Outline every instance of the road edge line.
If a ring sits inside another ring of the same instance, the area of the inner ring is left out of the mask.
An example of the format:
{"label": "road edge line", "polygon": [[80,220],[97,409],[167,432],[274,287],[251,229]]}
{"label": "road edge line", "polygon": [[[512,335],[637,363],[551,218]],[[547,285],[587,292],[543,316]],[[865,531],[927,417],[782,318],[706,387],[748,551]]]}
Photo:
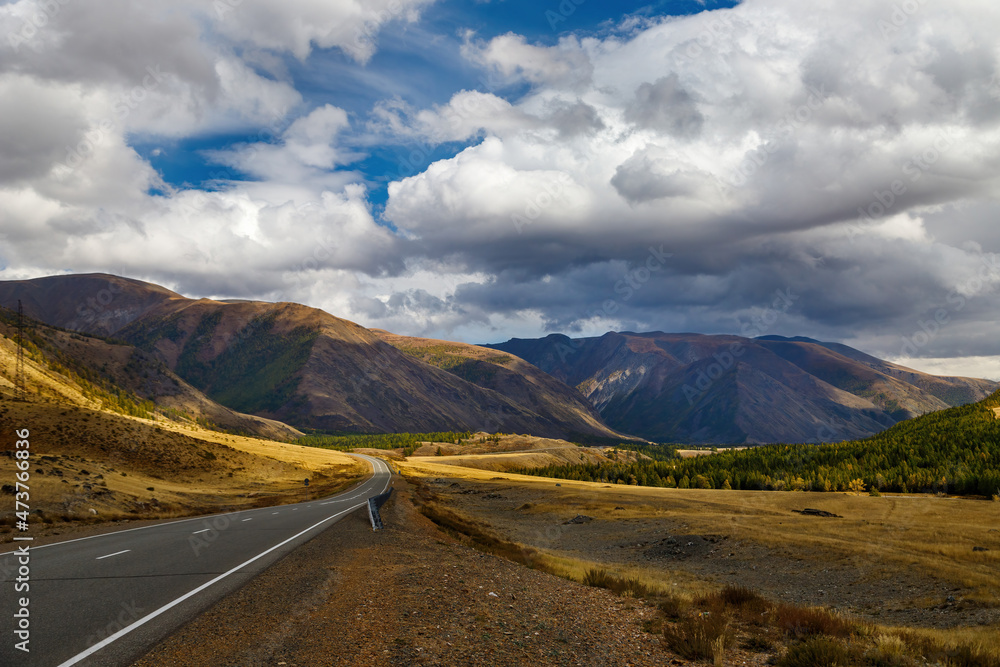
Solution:
{"label": "road edge line", "polygon": [[362,507],[362,503],[332,515],[246,561],[167,604],[103,640],[77,655],[58,665],[58,667],[69,667],[76,664],[97,652],[151,620],[166,612],[209,587],[254,562],[332,519]]}

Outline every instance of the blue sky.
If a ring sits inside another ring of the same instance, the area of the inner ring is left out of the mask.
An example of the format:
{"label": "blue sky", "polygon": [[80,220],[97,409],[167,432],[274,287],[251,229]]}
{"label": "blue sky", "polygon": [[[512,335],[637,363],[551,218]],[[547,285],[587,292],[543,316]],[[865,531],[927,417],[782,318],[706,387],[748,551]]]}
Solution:
{"label": "blue sky", "polygon": [[[1000,174],[994,159],[1000,152],[1000,6],[976,0],[898,5],[852,0],[639,3],[415,0],[275,0],[70,3],[18,0],[0,5],[0,280],[67,272],[110,272],[155,282],[190,296],[299,301],[362,324],[402,333],[482,343],[548,334],[599,335],[610,330],[738,333],[766,321],[764,333],[834,340],[926,370],[1000,377],[1000,338],[994,335],[1000,304]],[[790,306],[775,314],[770,304],[790,290]]]}
{"label": "blue sky", "polygon": [[[303,62],[288,54],[282,60],[296,88],[303,96],[305,109],[330,104],[344,109],[361,122],[379,101],[397,97],[420,109],[446,103],[458,90],[489,90],[514,101],[529,89],[522,84],[497,85],[497,81],[460,55],[464,36],[470,31],[483,41],[511,32],[525,36],[532,43],[552,45],[567,34],[597,37],[618,32],[626,17],[653,18],[688,15],[739,4],[735,2],[666,1],[656,2],[601,2],[594,0],[537,3],[529,0],[466,1],[438,2],[424,11],[418,24],[394,22],[373,37],[379,48],[370,61],[361,65],[339,48],[317,49]],[[213,134],[164,143],[161,137],[135,139],[133,145],[157,170],[174,187],[212,187],[221,175],[239,180],[248,176],[225,168],[204,157],[204,152],[247,141],[268,129],[248,127],[246,132]],[[417,162],[409,159],[416,148],[426,161],[450,158],[475,141],[465,141],[431,146],[424,142],[363,146],[364,156],[350,167],[359,170],[371,187],[370,201],[377,208],[385,205],[387,183],[400,175],[400,166]]]}

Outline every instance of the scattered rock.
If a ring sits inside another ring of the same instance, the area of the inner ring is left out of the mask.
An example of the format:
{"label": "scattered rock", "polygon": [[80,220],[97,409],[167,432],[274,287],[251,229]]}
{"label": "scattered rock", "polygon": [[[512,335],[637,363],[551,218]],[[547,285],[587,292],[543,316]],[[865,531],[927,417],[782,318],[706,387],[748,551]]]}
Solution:
{"label": "scattered rock", "polygon": [[978,546],[974,546],[972,550],[975,552],[983,552],[988,551],[990,550],[986,547]]}
{"label": "scattered rock", "polygon": [[717,544],[728,539],[727,535],[677,535],[665,537],[642,551],[648,560],[685,560],[692,557],[707,557],[713,554]]}
{"label": "scattered rock", "polygon": [[843,518],[842,516],[827,511],[816,509],[807,508],[802,510],[791,510],[804,515],[824,517],[839,518]]}
{"label": "scattered rock", "polygon": [[619,506],[617,506],[613,509],[616,510],[625,510],[625,507]]}
{"label": "scattered rock", "polygon": [[587,523],[593,520],[593,518],[589,516],[583,515],[576,515],[575,517],[565,522],[564,521],[564,525],[571,524],[580,524]]}

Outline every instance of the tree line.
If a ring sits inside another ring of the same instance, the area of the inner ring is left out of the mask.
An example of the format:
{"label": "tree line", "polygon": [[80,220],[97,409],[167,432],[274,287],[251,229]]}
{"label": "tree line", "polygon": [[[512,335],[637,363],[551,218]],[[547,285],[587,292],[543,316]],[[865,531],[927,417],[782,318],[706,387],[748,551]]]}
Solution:
{"label": "tree line", "polygon": [[[943,410],[900,423],[883,432],[865,439],[823,445],[801,444],[776,444],[722,452],[709,456],[681,459],[662,453],[658,460],[646,459],[630,462],[553,466],[516,472],[573,480],[665,487],[719,489],[825,491],[920,492],[939,492],[957,495],[1000,496],[1000,421],[991,408],[1000,407],[1000,391],[982,402]],[[623,443],[620,448],[635,448],[632,444]]]}

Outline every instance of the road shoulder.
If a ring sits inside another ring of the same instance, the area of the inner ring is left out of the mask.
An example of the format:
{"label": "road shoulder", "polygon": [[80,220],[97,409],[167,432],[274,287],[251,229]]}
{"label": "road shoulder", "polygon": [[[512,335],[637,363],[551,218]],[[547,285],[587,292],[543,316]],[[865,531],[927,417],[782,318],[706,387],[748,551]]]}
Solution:
{"label": "road shoulder", "polygon": [[364,510],[355,512],[275,564],[243,588],[214,605],[135,663],[134,667],[172,666],[267,665],[484,665],[533,663],[541,665],[662,665],[666,656],[658,636],[642,632],[642,623],[656,612],[642,602],[620,598],[473,550],[446,536],[413,508],[407,483],[399,480],[395,496],[382,510],[388,529],[373,533]]}

